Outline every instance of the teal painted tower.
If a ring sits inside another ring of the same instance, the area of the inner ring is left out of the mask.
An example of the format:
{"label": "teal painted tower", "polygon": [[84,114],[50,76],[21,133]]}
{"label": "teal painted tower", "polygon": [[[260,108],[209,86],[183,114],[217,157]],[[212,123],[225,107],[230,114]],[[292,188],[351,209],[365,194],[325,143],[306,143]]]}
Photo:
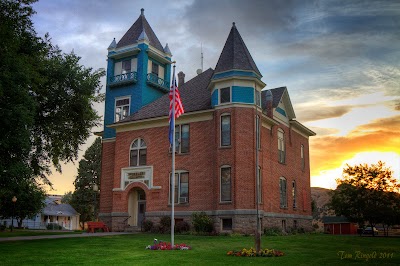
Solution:
{"label": "teal painted tower", "polygon": [[257,102],[257,106],[261,106],[261,90],[267,85],[261,81],[262,76],[244,42],[236,27],[234,22],[217,64],[210,84],[211,94],[211,103],[212,107],[227,105],[234,103],[253,105]]}
{"label": "teal painted tower", "polygon": [[103,139],[111,139],[116,137],[115,130],[106,126],[120,121],[132,114],[136,112],[141,108],[159,98],[169,91],[171,72],[171,59],[172,55],[167,44],[163,47],[146,19],[144,15],[144,9],[141,9],[141,13],[139,17],[121,39],[118,43],[114,39],[108,49],[108,56],[106,90]]}

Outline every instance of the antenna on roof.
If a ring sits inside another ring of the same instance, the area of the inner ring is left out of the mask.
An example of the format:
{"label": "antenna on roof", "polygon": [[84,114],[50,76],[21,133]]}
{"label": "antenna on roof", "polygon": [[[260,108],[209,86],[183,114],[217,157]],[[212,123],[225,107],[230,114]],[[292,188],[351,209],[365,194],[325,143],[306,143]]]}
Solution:
{"label": "antenna on roof", "polygon": [[202,43],[201,44],[201,69],[203,72],[203,56]]}
{"label": "antenna on roof", "polygon": [[201,44],[201,68],[196,70],[197,75],[201,74],[203,71],[203,57],[202,42]]}

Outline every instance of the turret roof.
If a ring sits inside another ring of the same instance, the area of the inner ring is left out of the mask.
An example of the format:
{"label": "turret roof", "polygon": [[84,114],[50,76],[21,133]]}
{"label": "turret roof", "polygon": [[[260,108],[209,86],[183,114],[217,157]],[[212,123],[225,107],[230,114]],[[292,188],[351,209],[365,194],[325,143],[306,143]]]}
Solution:
{"label": "turret roof", "polygon": [[125,34],[117,44],[117,48],[118,48],[133,44],[137,42],[142,33],[145,34],[149,41],[150,45],[154,47],[162,52],[164,52],[164,51],[163,47],[146,19],[144,15],[144,9],[141,9],[141,14],[139,17]]}
{"label": "turret roof", "polygon": [[245,44],[234,23],[233,25],[221,54],[215,69],[215,73],[223,72],[230,70],[251,70],[262,76]]}

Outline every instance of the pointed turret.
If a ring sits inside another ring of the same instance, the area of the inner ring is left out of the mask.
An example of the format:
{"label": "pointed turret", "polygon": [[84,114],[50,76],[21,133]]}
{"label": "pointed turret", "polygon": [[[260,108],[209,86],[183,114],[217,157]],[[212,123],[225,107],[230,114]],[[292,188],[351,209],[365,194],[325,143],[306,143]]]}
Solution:
{"label": "pointed turret", "polygon": [[144,9],[142,7],[141,11],[141,15],[139,17],[125,34],[117,44],[117,48],[118,48],[130,45],[137,43],[137,41],[141,39],[140,38],[143,32],[147,35],[150,45],[162,52],[164,52],[164,50],[160,42],[149,24],[145,17],[144,13]]}
{"label": "pointed turret", "polygon": [[172,56],[172,54],[169,48],[168,43],[166,43],[166,46],[164,48],[165,53],[168,55]]}
{"label": "pointed turret", "polygon": [[108,49],[110,50],[111,49],[115,49],[117,45],[116,42],[115,37],[109,46]]}
{"label": "pointed turret", "polygon": [[234,21],[230,32],[224,47],[217,64],[215,69],[215,73],[223,72],[231,70],[242,70],[253,71],[261,77],[262,76],[256,65],[245,44],[235,25]]}

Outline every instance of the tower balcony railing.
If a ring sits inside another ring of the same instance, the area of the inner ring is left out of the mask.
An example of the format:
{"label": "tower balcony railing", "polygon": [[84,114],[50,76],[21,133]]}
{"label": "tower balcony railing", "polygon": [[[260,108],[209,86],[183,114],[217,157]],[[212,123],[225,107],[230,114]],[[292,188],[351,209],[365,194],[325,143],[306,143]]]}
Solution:
{"label": "tower balcony railing", "polygon": [[125,73],[119,75],[111,76],[109,80],[109,85],[112,86],[116,86],[124,84],[135,83],[137,82],[137,72],[135,71],[131,72]]}
{"label": "tower balcony railing", "polygon": [[164,80],[164,79],[158,77],[156,74],[152,73],[148,73],[147,76],[147,82],[148,84],[158,88],[166,92],[170,91],[169,90],[169,82]]}

